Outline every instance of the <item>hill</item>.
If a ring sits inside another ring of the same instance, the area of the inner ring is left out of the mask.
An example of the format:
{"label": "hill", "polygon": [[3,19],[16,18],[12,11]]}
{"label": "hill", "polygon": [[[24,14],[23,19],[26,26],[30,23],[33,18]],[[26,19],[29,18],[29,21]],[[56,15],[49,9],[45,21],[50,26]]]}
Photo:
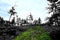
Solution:
{"label": "hill", "polygon": [[34,26],[36,27],[32,27],[30,28],[26,31],[22,33],[16,37],[15,38],[14,40],[51,40],[48,34],[43,28],[39,26]]}

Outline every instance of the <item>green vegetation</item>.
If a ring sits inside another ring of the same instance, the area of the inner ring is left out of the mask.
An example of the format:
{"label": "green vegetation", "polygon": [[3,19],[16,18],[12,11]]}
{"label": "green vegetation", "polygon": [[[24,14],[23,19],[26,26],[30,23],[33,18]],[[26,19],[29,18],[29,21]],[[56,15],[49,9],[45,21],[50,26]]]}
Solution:
{"label": "green vegetation", "polygon": [[37,26],[32,28],[31,28],[19,35],[14,39],[17,40],[51,40],[47,32],[43,31],[45,30],[41,28],[43,27]]}

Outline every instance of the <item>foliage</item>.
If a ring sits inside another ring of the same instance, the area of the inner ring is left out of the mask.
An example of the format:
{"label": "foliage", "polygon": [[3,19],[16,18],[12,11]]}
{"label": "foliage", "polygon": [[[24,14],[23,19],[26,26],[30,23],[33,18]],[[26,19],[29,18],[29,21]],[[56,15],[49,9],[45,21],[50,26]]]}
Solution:
{"label": "foliage", "polygon": [[11,16],[16,14],[14,7],[11,8],[13,9],[10,9],[8,13],[10,14],[10,15],[9,22],[11,17]]}
{"label": "foliage", "polygon": [[46,0],[52,2],[57,2],[59,0]]}
{"label": "foliage", "polygon": [[[53,15],[52,14],[50,18],[48,18],[49,20],[48,22],[49,22],[49,25],[53,26],[54,23],[54,26],[59,26],[59,23],[60,23],[59,19],[60,20],[59,16],[60,17],[60,1],[57,0],[46,0],[52,3],[51,4],[50,3],[48,8],[49,9],[49,13],[53,12]],[[57,1],[58,1],[58,2]],[[58,23],[59,22],[59,23]]]}

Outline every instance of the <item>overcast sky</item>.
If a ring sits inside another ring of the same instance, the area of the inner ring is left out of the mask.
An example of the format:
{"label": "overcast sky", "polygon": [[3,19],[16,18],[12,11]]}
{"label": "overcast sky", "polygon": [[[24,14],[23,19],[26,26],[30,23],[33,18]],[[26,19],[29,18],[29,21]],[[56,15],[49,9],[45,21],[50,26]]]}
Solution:
{"label": "overcast sky", "polygon": [[30,13],[31,11],[31,15],[32,14],[34,19],[38,19],[40,17],[43,23],[44,21],[48,15],[46,8],[47,6],[47,0],[0,0],[0,16],[4,18],[6,20],[8,20],[10,15],[9,16],[8,12],[11,8],[11,7],[15,5],[15,7],[16,11],[20,18],[26,19],[26,18]]}

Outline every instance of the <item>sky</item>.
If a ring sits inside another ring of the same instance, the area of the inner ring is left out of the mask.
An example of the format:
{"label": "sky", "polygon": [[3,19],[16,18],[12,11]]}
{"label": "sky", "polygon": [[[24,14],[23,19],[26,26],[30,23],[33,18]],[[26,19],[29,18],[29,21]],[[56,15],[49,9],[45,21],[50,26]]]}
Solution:
{"label": "sky", "polygon": [[34,20],[36,20],[40,17],[42,21],[42,23],[44,23],[47,16],[48,18],[49,14],[48,15],[46,7],[48,6],[47,3],[48,3],[47,0],[0,0],[0,16],[4,18],[4,20],[8,20],[10,16],[8,12],[11,8],[11,7],[15,5],[15,10],[16,8],[15,12],[16,11],[18,16],[22,19],[22,18],[25,19],[26,19],[29,14],[31,13],[33,17]]}

